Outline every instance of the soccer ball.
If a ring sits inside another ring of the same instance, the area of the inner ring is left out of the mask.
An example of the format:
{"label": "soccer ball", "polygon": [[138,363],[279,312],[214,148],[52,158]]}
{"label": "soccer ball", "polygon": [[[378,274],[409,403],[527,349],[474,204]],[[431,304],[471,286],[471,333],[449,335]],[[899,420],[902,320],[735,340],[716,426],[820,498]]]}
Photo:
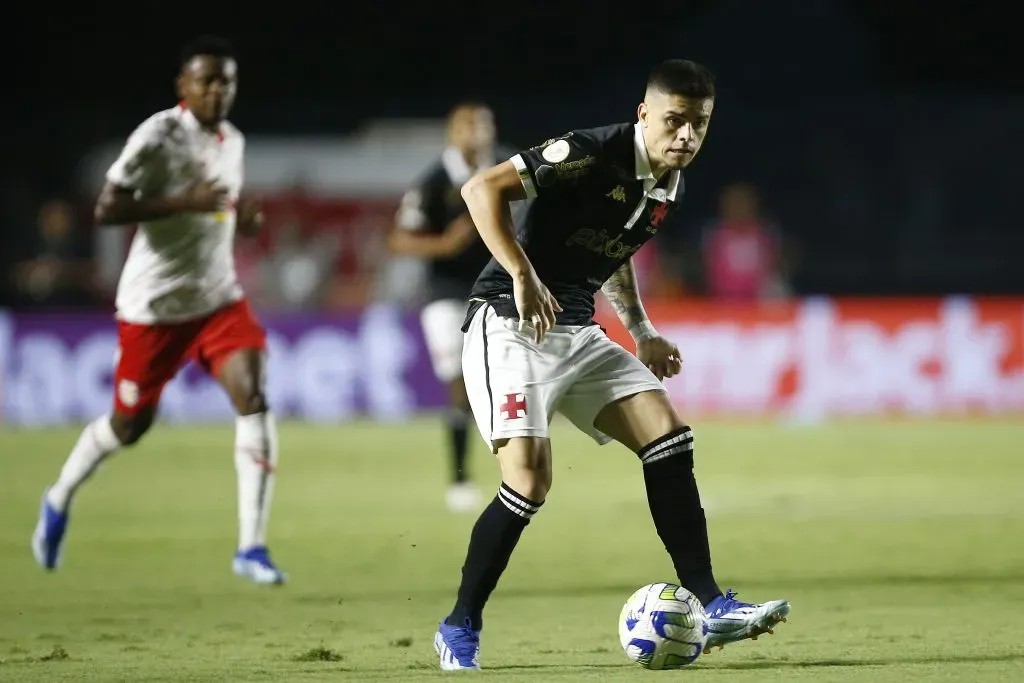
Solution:
{"label": "soccer ball", "polygon": [[619,631],[620,641],[627,657],[644,668],[656,670],[681,668],[694,662],[702,652],[707,640],[707,617],[702,605],[693,594],[678,585],[667,583],[657,583],[644,586],[631,595],[622,609],[619,620]]}

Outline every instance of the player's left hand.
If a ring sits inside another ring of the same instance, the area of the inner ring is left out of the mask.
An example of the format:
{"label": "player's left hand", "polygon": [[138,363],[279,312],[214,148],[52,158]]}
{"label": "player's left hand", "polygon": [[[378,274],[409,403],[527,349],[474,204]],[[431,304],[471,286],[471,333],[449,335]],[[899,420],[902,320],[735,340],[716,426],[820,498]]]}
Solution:
{"label": "player's left hand", "polygon": [[262,210],[262,203],[257,199],[248,199],[241,202],[238,207],[237,216],[237,230],[242,236],[250,237],[258,235],[263,223],[264,217]]}
{"label": "player's left hand", "polygon": [[681,355],[677,346],[661,336],[655,336],[640,340],[637,344],[636,354],[639,360],[646,365],[659,380],[679,374],[682,367]]}

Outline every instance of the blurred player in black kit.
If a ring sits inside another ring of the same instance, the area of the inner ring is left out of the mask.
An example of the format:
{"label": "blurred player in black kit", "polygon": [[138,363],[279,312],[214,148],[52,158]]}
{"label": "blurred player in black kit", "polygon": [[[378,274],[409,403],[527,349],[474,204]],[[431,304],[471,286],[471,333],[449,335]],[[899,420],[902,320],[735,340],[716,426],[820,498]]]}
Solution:
{"label": "blurred player in black kit", "polygon": [[496,132],[493,113],[485,104],[466,102],[453,107],[447,119],[447,146],[437,161],[429,167],[415,187],[405,192],[388,245],[395,254],[423,259],[428,262],[429,303],[422,309],[421,322],[436,377],[448,387],[451,407],[448,418],[451,465],[451,484],[446,496],[447,506],[454,512],[472,511],[479,506],[479,494],[469,478],[467,468],[468,432],[472,417],[462,374],[463,333],[460,328],[466,315],[469,290],[491,255],[479,237],[460,192],[462,186],[475,173],[510,157],[511,151],[503,155],[495,146]]}

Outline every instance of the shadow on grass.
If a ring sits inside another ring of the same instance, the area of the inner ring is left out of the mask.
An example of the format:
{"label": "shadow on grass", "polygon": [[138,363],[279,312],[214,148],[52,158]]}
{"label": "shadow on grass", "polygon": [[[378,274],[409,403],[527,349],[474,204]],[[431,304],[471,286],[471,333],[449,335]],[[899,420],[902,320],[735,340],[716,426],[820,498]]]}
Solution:
{"label": "shadow on grass", "polygon": [[[1000,574],[980,575],[976,574],[960,575],[955,574],[870,576],[862,575],[815,577],[798,577],[773,579],[760,578],[749,583],[758,591],[867,589],[886,587],[943,587],[950,588],[1024,583],[1024,572],[1009,572]],[[495,599],[518,598],[534,598],[554,596],[565,597],[587,597],[610,594],[628,595],[637,588],[631,585],[609,583],[604,584],[522,587],[516,586],[502,587],[495,595]],[[294,599],[297,603],[328,605],[377,601],[381,599],[381,593],[369,592],[360,595],[318,594],[297,595]],[[452,593],[452,588],[409,591],[404,597],[412,599],[448,598]],[[394,597],[389,590],[388,597]]]}
{"label": "shadow on grass", "polygon": [[[694,668],[708,671],[723,670],[739,671],[748,670],[773,670],[798,669],[880,667],[895,665],[913,665],[1008,662],[1024,661],[1024,653],[1006,653],[987,655],[959,655],[919,657],[900,657],[873,659],[770,660],[751,661],[719,664],[700,659]],[[488,670],[572,670],[629,668],[634,666],[628,663],[614,664],[603,664],[564,665],[556,664],[529,664],[486,667]]]}

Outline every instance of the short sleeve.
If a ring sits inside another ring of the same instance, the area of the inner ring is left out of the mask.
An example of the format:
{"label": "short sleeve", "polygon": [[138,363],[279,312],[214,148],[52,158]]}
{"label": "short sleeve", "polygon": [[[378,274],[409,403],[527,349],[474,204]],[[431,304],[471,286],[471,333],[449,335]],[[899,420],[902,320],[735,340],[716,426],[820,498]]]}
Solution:
{"label": "short sleeve", "polygon": [[438,220],[443,220],[446,191],[450,190],[450,185],[443,183],[436,169],[427,173],[416,186],[409,190],[403,195],[396,217],[396,223],[399,228],[413,231],[422,230],[442,230],[447,226],[436,224]]}
{"label": "short sleeve", "polygon": [[586,132],[574,131],[514,155],[511,160],[518,172],[528,199],[559,192],[559,188],[568,186],[574,181],[589,174],[601,157],[602,145],[600,141]]}
{"label": "short sleeve", "polygon": [[114,185],[134,190],[141,190],[146,188],[157,174],[163,150],[163,141],[159,124],[151,119],[140,125],[129,137],[118,158],[107,171],[106,178],[108,182]]}

